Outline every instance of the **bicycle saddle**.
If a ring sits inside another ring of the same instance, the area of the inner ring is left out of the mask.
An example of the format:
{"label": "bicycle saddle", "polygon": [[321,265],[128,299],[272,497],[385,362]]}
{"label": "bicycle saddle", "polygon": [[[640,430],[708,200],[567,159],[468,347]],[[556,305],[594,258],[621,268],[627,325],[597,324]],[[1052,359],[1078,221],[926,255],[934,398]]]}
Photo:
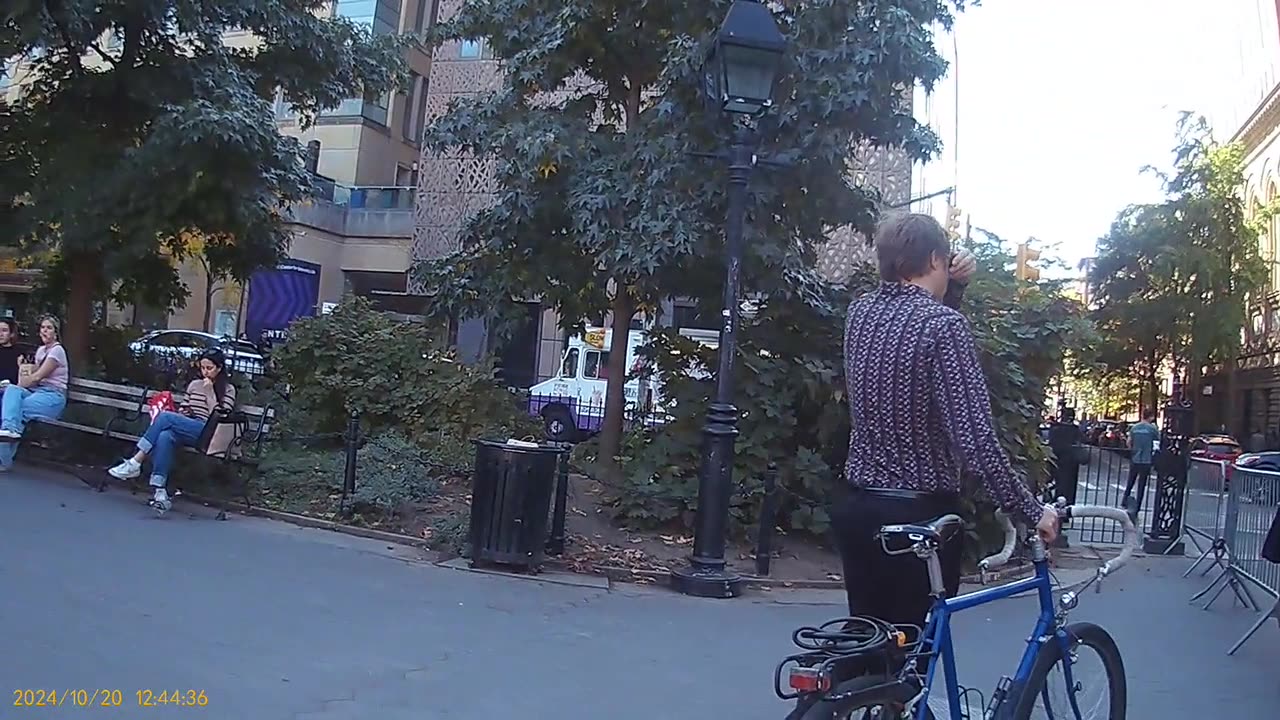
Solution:
{"label": "bicycle saddle", "polygon": [[906,549],[919,542],[928,541],[940,546],[957,536],[963,530],[963,520],[959,515],[947,514],[923,524],[894,524],[881,526],[878,534],[887,549]]}

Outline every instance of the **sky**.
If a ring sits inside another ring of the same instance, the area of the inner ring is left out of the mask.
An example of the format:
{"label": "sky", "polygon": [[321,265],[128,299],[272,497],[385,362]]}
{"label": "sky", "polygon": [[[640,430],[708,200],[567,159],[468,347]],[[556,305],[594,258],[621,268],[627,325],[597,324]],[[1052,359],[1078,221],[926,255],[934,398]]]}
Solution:
{"label": "sky", "polygon": [[[1091,254],[1096,239],[1105,233],[1118,211],[1129,204],[1156,200],[1162,195],[1159,180],[1140,171],[1146,165],[1169,168],[1177,115],[1182,109],[1216,115],[1225,99],[1221,69],[1238,62],[1237,53],[1216,52],[1215,48],[1230,47],[1228,23],[1209,10],[1231,4],[1253,8],[1251,0],[987,0],[963,13],[956,26],[952,76],[933,94],[928,112],[946,147],[940,160],[923,170],[930,190],[956,183],[958,203],[974,224],[1015,242],[1034,237],[1073,265]],[[949,38],[940,41],[945,55],[952,55]]]}

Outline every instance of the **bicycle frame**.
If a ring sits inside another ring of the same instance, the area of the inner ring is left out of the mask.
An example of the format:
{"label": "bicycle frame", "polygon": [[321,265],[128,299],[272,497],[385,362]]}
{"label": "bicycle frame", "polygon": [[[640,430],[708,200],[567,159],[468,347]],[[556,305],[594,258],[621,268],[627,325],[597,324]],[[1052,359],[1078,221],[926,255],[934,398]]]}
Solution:
{"label": "bicycle frame", "polygon": [[[938,596],[928,618],[922,636],[931,653],[921,698],[915,709],[916,720],[925,720],[934,679],[940,660],[943,671],[951,720],[962,718],[961,701],[950,623],[952,614],[1035,590],[1039,601],[1040,611],[1032,634],[1003,700],[1007,707],[1016,702],[1029,678],[1037,656],[1049,638],[1054,637],[1064,644],[1068,642],[1065,633],[1059,632],[1059,623],[1054,605],[1053,588],[1044,544],[1037,538],[1031,542],[1034,571],[1034,576],[1006,585],[982,590],[948,599]],[[1067,683],[1073,683],[1068,664],[1065,669]],[[939,562],[935,555],[925,560],[931,563]]]}

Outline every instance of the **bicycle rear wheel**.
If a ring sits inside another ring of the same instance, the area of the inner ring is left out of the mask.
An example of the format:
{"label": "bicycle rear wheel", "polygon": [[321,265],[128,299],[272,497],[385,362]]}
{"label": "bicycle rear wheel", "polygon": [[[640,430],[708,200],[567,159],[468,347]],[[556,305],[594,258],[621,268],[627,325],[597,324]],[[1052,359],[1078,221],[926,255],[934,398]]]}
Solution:
{"label": "bicycle rear wheel", "polygon": [[[1061,643],[1051,639],[1038,654],[1026,687],[1019,700],[1014,720],[1125,720],[1127,707],[1127,686],[1123,662],[1115,641],[1102,627],[1089,623],[1074,623],[1064,629],[1070,641],[1070,649],[1065,654]],[[1066,670],[1071,669],[1071,687],[1067,682]]]}
{"label": "bicycle rear wheel", "polygon": [[[800,720],[907,720],[901,709],[917,694],[918,689],[913,686],[881,676],[861,676],[841,683],[827,695],[834,697],[849,696],[839,700],[822,700],[811,706],[800,716]],[[926,720],[935,720],[931,711],[926,711]]]}

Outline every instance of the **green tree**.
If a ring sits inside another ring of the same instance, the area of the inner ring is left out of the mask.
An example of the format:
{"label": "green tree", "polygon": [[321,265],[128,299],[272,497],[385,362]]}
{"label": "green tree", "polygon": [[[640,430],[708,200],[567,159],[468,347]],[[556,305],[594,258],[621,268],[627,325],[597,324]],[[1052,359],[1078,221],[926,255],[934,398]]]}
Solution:
{"label": "green tree", "polygon": [[[780,526],[818,533],[826,531],[831,494],[843,477],[848,447],[849,419],[842,351],[846,308],[850,300],[878,283],[874,268],[864,266],[846,286],[811,284],[802,292],[780,292],[760,298],[760,311],[743,324],[735,381],[740,391],[734,402],[744,411],[733,476],[732,519],[739,532],[756,522],[767,466],[776,462],[782,494]],[[971,322],[988,385],[999,437],[1012,462],[1038,487],[1043,484],[1048,450],[1035,434],[1043,414],[1048,383],[1061,370],[1064,353],[1090,331],[1081,304],[1062,295],[1059,282],[1017,282],[1009,269],[1013,261],[999,237],[980,229],[971,244],[980,265],[960,310]],[[617,516],[630,524],[692,527],[697,497],[697,476],[702,443],[703,408],[714,392],[714,379],[695,370],[715,366],[715,353],[669,331],[660,333],[649,353],[661,380],[673,420],[656,428],[634,430],[625,438],[625,484],[610,488],[609,499]]]}
{"label": "green tree", "polygon": [[[671,296],[718,297],[722,285],[725,178],[722,165],[694,157],[722,149],[732,131],[730,118],[704,107],[700,59],[730,0],[693,3],[674,0],[471,0],[454,19],[435,28],[434,42],[481,37],[507,70],[499,89],[456,102],[427,130],[426,143],[436,151],[471,153],[496,159],[498,202],[469,221],[460,253],[421,265],[418,277],[435,292],[434,313],[488,318],[500,331],[515,299],[536,297],[557,310],[567,331],[608,310],[614,330],[600,455],[608,461],[616,455],[621,437],[627,330],[635,314]],[[962,2],[828,0],[820,3],[789,2],[775,6],[775,17],[790,43],[774,112],[759,123],[763,152],[783,151],[796,159],[789,168],[757,172],[753,180],[742,278],[746,291],[767,293],[808,283],[815,251],[836,227],[868,228],[875,216],[876,191],[856,185],[848,178],[853,150],[859,143],[903,148],[914,160],[929,157],[938,149],[937,137],[914,120],[909,97],[918,82],[930,88],[947,66],[934,50],[932,26],[947,26]]]}
{"label": "green tree", "polygon": [[[395,83],[402,63],[397,39],[372,36],[368,29],[345,20],[321,17],[330,4],[322,0],[86,0],[57,2],[11,0],[0,13],[0,58],[24,57],[29,63],[19,99],[0,109],[0,242],[50,251],[54,260],[45,279],[64,290],[68,343],[75,356],[87,351],[92,302],[113,292],[116,298],[170,308],[186,299],[171,258],[190,255],[186,240],[197,234],[205,240],[202,254],[216,274],[246,278],[254,268],[272,264],[290,241],[283,223],[287,205],[308,195],[311,185],[298,141],[278,133],[272,108],[278,90],[306,124],[347,97],[386,93]],[[254,41],[234,47],[223,36],[237,31],[249,32]]]}
{"label": "green tree", "polygon": [[1170,365],[1188,370],[1194,385],[1196,368],[1212,363],[1232,363],[1239,352],[1240,335],[1250,304],[1260,303],[1268,274],[1259,254],[1257,225],[1247,220],[1240,189],[1244,183],[1244,152],[1240,145],[1215,143],[1205,119],[1187,114],[1179,122],[1173,174],[1164,178],[1167,197],[1162,203],[1130,207],[1121,213],[1108,234],[1098,241],[1098,256],[1091,274],[1098,306],[1095,315],[1103,342],[1097,360],[1113,370],[1136,368],[1146,383],[1144,402],[1149,408],[1159,407],[1159,373]]}

